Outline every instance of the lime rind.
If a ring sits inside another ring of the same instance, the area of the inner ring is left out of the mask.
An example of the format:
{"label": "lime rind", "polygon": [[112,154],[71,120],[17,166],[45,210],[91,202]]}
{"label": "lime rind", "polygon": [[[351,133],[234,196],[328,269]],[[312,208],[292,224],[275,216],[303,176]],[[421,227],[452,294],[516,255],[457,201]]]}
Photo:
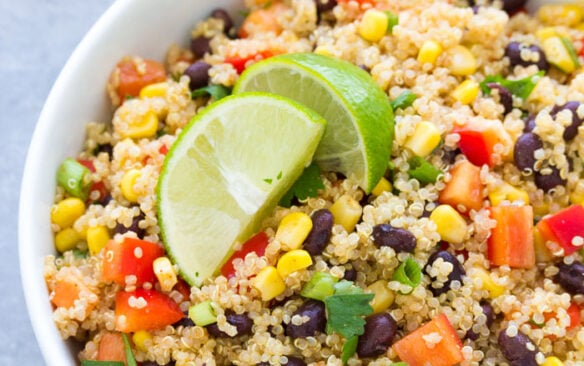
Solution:
{"label": "lime rind", "polygon": [[264,218],[269,215],[277,203],[310,162],[324,132],[326,122],[320,115],[308,108],[290,99],[265,93],[246,93],[228,97],[216,102],[194,117],[181,133],[167,154],[160,176],[157,188],[158,217],[162,238],[168,254],[178,267],[181,274],[191,285],[200,286],[206,278],[214,274],[231,254],[233,245],[246,239],[256,231]]}
{"label": "lime rind", "polygon": [[308,53],[278,55],[249,66],[240,77],[234,89],[234,93],[253,90],[266,91],[292,98],[320,113],[328,122],[327,129],[314,158],[323,171],[336,171],[355,178],[358,183],[366,192],[370,192],[384,174],[390,157],[394,130],[393,110],[386,94],[373,80],[367,72],[348,62],[321,55]]}

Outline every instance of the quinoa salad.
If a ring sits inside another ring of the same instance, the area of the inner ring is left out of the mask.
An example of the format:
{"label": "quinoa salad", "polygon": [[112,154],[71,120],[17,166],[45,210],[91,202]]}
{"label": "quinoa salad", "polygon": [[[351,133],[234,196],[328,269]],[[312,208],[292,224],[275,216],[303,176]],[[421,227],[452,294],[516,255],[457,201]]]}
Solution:
{"label": "quinoa salad", "polygon": [[[525,1],[390,0],[241,0],[244,11],[217,9],[193,26],[187,47],[169,45],[165,61],[129,54],[112,67],[111,77],[103,82],[112,104],[111,121],[88,121],[82,152],[63,161],[56,175],[58,186],[50,216],[57,252],[44,260],[44,274],[53,310],[53,319],[62,337],[76,345],[81,365],[440,365],[584,365],[584,163],[584,22],[584,7],[572,4],[543,5],[536,14],[525,12]],[[232,93],[242,74],[252,66],[286,54],[316,54],[325,58],[347,61],[365,71],[393,108],[391,154],[382,160],[385,172],[369,192],[350,175],[309,166],[276,208],[263,218],[259,230],[235,245],[213,275],[196,284],[183,276],[166,243],[159,210],[159,178],[173,145],[192,119]]]}

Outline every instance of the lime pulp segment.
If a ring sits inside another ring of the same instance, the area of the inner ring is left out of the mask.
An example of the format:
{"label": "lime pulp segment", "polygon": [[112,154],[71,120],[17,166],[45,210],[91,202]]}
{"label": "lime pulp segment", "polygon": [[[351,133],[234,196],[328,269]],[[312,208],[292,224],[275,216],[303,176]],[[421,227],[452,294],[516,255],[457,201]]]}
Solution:
{"label": "lime pulp segment", "polygon": [[167,155],[157,187],[158,215],[163,241],[169,254],[178,266],[183,276],[190,284],[200,286],[205,279],[214,274],[229,256],[235,243],[246,239],[257,230],[263,218],[267,216],[281,198],[310,162],[324,132],[326,121],[315,112],[289,99],[264,93],[246,93],[225,98],[211,105],[193,119],[180,135]]}

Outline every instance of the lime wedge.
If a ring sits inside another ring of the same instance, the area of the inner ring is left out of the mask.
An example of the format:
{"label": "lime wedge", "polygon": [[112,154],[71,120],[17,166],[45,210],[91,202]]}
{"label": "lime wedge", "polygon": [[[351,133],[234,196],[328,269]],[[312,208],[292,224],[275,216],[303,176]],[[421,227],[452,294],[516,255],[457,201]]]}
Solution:
{"label": "lime wedge", "polygon": [[310,162],[326,127],[326,121],[313,111],[290,99],[265,93],[245,93],[235,96],[227,97],[211,105],[195,117],[180,135],[167,154],[157,187],[158,216],[162,237],[168,253],[179,268],[182,275],[190,284],[200,286],[204,280],[218,271],[221,264],[229,257],[236,242],[245,240],[258,229],[262,219],[266,217]]}
{"label": "lime wedge", "polygon": [[368,193],[373,189],[385,172],[390,156],[394,130],[393,112],[387,96],[384,92],[364,70],[348,62],[312,53],[298,53],[275,56],[253,64],[243,72],[235,86],[234,93],[250,91],[266,91],[291,98],[313,109],[327,120],[327,129],[315,155],[315,160],[323,171],[341,172],[346,176],[354,176],[360,186]]}

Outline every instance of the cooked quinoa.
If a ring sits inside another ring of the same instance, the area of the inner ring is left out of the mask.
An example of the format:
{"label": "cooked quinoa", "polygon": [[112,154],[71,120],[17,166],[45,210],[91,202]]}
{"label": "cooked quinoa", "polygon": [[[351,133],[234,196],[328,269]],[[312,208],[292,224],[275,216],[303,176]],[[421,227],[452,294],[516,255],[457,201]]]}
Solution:
{"label": "cooked quinoa", "polygon": [[[498,224],[492,215],[494,206],[530,207],[535,222],[584,202],[583,166],[584,134],[578,128],[584,118],[584,73],[577,67],[570,69],[542,64],[543,58],[556,62],[543,47],[550,35],[571,44],[577,56],[583,51],[584,27],[575,22],[500,10],[501,2],[476,1],[473,8],[463,1],[400,0],[359,2],[326,0],[317,7],[316,0],[285,0],[279,1],[245,0],[249,16],[276,6],[271,25],[247,22],[244,38],[238,28],[226,29],[226,18],[215,15],[194,25],[191,35],[193,47],[169,46],[161,91],[130,99],[119,93],[121,80],[119,65],[106,85],[114,107],[111,121],[88,122],[85,144],[77,160],[92,168],[84,182],[93,184],[82,211],[70,222],[52,220],[60,254],[46,257],[44,273],[51,300],[60,281],[73,278],[79,286],[78,299],[53,308],[54,321],[62,337],[81,344],[79,360],[96,360],[103,337],[117,332],[116,293],[136,290],[136,277],[127,276],[124,286],[102,279],[102,268],[108,254],[101,248],[93,249],[94,234],[119,242],[133,237],[162,245],[156,205],[156,186],[166,153],[189,120],[216,99],[207,95],[191,98],[191,89],[210,84],[232,88],[240,75],[236,59],[244,66],[279,53],[312,52],[346,60],[365,69],[393,101],[408,90],[417,96],[411,105],[395,109],[395,135],[387,178],[389,186],[367,195],[352,179],[330,171],[320,174],[324,185],[317,196],[295,201],[291,208],[279,207],[261,224],[270,241],[263,256],[253,253],[235,263],[235,277],[216,276],[199,287],[161,289],[161,282],[142,285],[165,293],[186,313],[191,306],[211,300],[219,331],[237,337],[213,336],[205,326],[195,325],[187,319],[163,327],[132,335],[134,357],[145,365],[342,365],[341,353],[345,339],[337,333],[317,332],[307,337],[291,337],[287,330],[291,324],[300,327],[311,320],[309,316],[294,313],[308,300],[299,294],[317,271],[352,280],[355,285],[372,293],[379,282],[394,298],[380,313],[391,316],[398,328],[382,352],[374,357],[352,356],[347,365],[388,365],[401,360],[392,345],[443,313],[461,341],[462,365],[551,365],[554,357],[567,365],[584,365],[584,328],[580,322],[584,301],[583,251],[577,249],[568,255],[561,243],[546,241],[535,228],[535,266],[495,265],[489,255],[490,238]],[[311,215],[348,196],[363,210],[354,229],[334,223],[323,252],[312,256],[313,264],[285,277],[286,290],[271,301],[264,301],[250,279],[266,266],[274,265],[284,251],[275,234],[282,219],[293,211]],[[494,126],[500,133],[486,164],[473,164],[480,188],[474,209],[444,201],[444,192],[454,178],[453,168],[472,160],[462,132],[467,125]],[[409,174],[417,127],[429,122],[439,134],[442,142],[424,159],[440,171],[439,179],[425,184]],[[364,15],[371,7],[397,14],[398,24],[376,41],[364,40],[362,26]],[[528,98],[510,94],[511,87],[490,86],[489,94],[477,84],[496,74],[509,81],[528,78],[541,71]],[[416,244],[411,253],[375,242],[381,224],[405,231]],[[447,241],[434,209],[448,204],[464,223],[457,228],[462,235]],[[421,283],[413,287],[396,280],[393,273],[410,257],[421,267]],[[246,314],[253,323],[252,331],[242,335],[226,320],[230,314]],[[136,120],[146,122],[153,117],[156,125],[150,136],[132,135]],[[505,348],[527,339],[521,346],[532,361],[512,360]],[[431,348],[443,342],[443,334],[432,332],[423,335],[423,347]],[[141,75],[149,71],[144,59],[137,55],[126,58]],[[59,186],[55,196],[55,210],[70,194]],[[137,171],[131,184],[132,198],[123,190],[129,171]],[[529,147],[528,170],[518,165],[524,146]],[[437,44],[436,58],[421,55],[421,49]],[[582,232],[571,238],[571,245],[579,249],[584,243]],[[460,55],[462,47],[477,66],[465,71],[467,59]],[[195,62],[206,64],[203,72],[192,72]],[[510,43],[528,45],[511,54]],[[139,297],[130,306],[145,307]],[[203,55],[198,45],[207,42]]]}

